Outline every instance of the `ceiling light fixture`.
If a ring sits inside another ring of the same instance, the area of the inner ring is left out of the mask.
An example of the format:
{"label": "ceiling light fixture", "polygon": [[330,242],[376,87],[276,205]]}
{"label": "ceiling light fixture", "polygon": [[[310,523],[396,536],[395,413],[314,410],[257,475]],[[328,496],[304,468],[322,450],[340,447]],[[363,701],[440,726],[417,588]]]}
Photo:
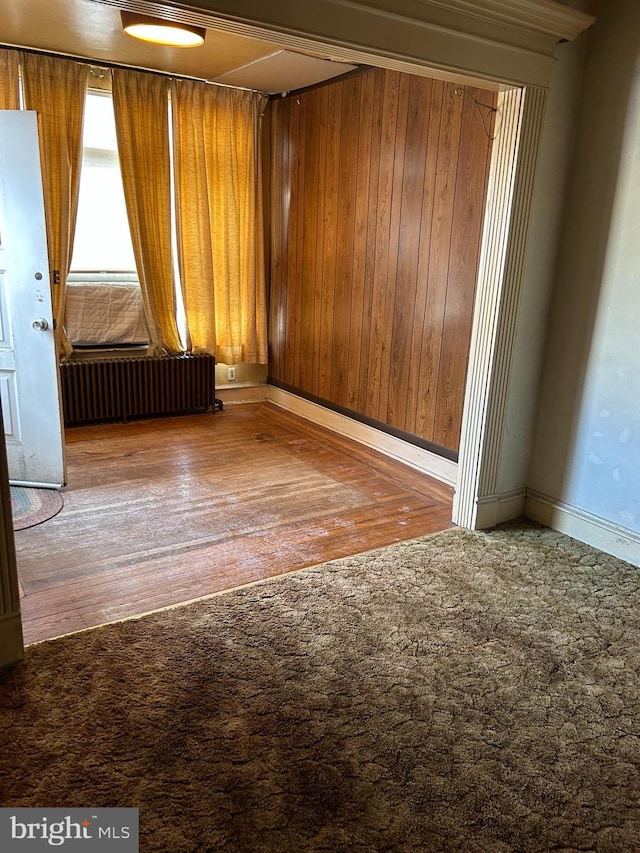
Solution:
{"label": "ceiling light fixture", "polygon": [[126,11],[121,11],[122,24],[124,32],[135,38],[152,43],[177,47],[195,47],[203,44],[205,37],[205,29],[197,26],[169,21]]}

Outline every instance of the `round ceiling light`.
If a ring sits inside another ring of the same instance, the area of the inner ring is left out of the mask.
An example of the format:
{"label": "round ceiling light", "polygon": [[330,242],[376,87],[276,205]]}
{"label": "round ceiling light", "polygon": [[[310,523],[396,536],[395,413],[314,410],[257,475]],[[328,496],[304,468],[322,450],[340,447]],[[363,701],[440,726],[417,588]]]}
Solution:
{"label": "round ceiling light", "polygon": [[129,12],[121,11],[123,29],[125,33],[137,39],[152,43],[177,47],[195,47],[203,44],[205,37],[205,28],[164,20]]}

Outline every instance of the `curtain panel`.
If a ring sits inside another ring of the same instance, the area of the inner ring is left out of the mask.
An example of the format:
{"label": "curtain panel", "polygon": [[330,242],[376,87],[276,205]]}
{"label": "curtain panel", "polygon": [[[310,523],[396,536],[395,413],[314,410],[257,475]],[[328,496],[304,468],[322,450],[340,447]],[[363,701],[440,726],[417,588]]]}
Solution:
{"label": "curtain panel", "polygon": [[20,108],[19,74],[19,56],[18,52],[14,50],[0,49],[0,109],[7,110],[14,110]]}
{"label": "curtain panel", "polygon": [[147,73],[117,69],[112,72],[114,110],[118,148],[127,212],[138,274],[154,353],[166,352],[177,353],[184,350],[177,327],[171,224],[171,178],[168,106],[169,78]]}
{"label": "curtain panel", "polygon": [[53,311],[56,324],[56,340],[58,353],[62,356],[71,354],[72,348],[65,334],[63,325],[67,279],[73,249],[83,148],[82,137],[85,97],[89,67],[83,64],[54,57],[26,54],[21,54],[25,108],[39,112],[39,123],[45,214],[48,242],[49,262],[53,277]]}
{"label": "curtain panel", "polygon": [[194,351],[212,353],[223,363],[267,363],[267,329],[260,135],[261,116],[267,99],[255,93],[182,80],[171,82],[177,235],[180,276],[191,346]]}
{"label": "curtain panel", "polygon": [[[171,81],[168,77],[116,68],[112,73],[112,89],[119,157],[131,236],[150,335],[152,353],[192,351],[213,353],[223,363],[267,363],[267,324],[260,133],[266,98],[257,93],[210,85],[197,81]],[[38,111],[50,269],[53,275],[53,302],[58,352],[63,357],[73,353],[63,327],[67,279],[73,248],[82,158],[82,131],[89,65],[73,61],[0,49],[0,108],[20,108],[18,66],[22,65],[25,108]],[[185,310],[189,340],[182,342],[178,327],[172,243],[172,212],[175,216],[180,284]],[[173,133],[173,173],[170,148],[170,113]]]}

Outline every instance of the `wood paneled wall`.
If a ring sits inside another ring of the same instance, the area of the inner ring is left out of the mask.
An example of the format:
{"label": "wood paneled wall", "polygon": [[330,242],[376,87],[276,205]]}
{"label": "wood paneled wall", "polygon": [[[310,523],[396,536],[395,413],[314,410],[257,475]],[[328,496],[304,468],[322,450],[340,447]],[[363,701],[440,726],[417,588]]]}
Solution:
{"label": "wood paneled wall", "polygon": [[[449,83],[389,71],[377,70],[270,103],[270,309],[270,377],[276,381],[451,450],[458,448],[491,143],[474,100]],[[466,91],[483,104],[494,105],[495,94],[470,88]],[[490,111],[480,108],[491,134]]]}

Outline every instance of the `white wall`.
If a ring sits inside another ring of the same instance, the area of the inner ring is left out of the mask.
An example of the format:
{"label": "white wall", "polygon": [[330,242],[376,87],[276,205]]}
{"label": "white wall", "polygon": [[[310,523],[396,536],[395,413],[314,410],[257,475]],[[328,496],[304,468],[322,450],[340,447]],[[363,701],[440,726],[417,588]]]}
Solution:
{"label": "white wall", "polygon": [[598,22],[589,31],[569,201],[547,338],[534,447],[527,484],[535,492],[528,506],[536,516],[536,502],[558,510],[557,517],[581,518],[584,527],[567,531],[615,553],[617,548],[605,539],[598,540],[598,529],[612,532],[619,541],[628,540],[618,555],[640,563],[640,4],[635,0],[611,0],[600,5]]}
{"label": "white wall", "polygon": [[559,45],[556,50],[556,61],[550,84],[538,157],[538,166],[532,202],[531,220],[512,366],[514,380],[508,406],[498,479],[498,492],[502,494],[521,488],[526,481],[533,441],[538,384],[544,356],[545,331],[566,206],[571,162],[575,138],[575,125],[581,90],[586,33],[573,42]]}

